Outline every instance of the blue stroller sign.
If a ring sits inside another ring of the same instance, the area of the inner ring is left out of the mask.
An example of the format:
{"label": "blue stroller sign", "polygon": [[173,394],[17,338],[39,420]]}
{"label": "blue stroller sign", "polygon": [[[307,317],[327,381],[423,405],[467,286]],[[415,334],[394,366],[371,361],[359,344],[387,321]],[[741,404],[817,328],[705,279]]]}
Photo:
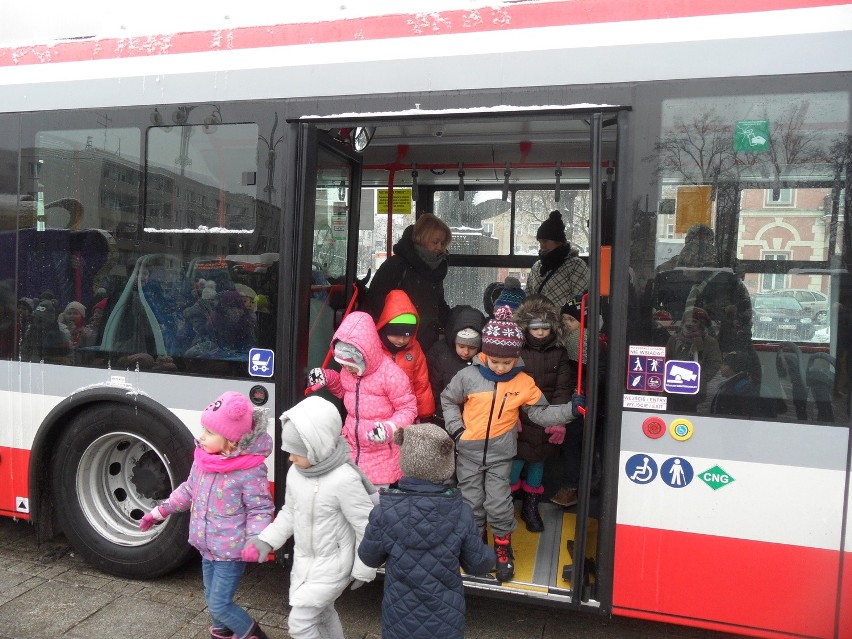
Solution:
{"label": "blue stroller sign", "polygon": [[274,351],[267,349],[252,348],[249,353],[249,371],[250,375],[260,377],[272,377],[274,366]]}

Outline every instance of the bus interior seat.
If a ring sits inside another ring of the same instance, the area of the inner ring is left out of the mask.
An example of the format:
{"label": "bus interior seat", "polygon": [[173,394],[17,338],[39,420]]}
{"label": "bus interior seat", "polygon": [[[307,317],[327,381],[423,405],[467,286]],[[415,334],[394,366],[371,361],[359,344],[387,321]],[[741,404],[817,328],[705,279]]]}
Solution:
{"label": "bus interior seat", "polygon": [[780,383],[782,378],[789,380],[790,392],[785,394],[792,400],[795,410],[798,419],[805,419],[807,414],[807,389],[805,385],[805,376],[802,352],[798,345],[792,342],[780,342],[776,354],[776,369]]}
{"label": "bus interior seat", "polygon": [[[165,254],[151,254],[139,258],[105,326],[102,345],[104,351],[133,352],[147,352],[152,355],[159,356],[169,354],[163,331],[164,318],[158,318],[154,308],[143,289],[143,275],[154,280],[160,286],[166,284],[169,289],[174,282],[179,285],[182,280],[180,262],[176,257]],[[169,294],[176,293],[170,289]]]}
{"label": "bus interior seat", "polygon": [[807,389],[817,408],[817,420],[827,422],[834,422],[833,399],[833,391],[835,382],[836,364],[835,358],[826,353],[813,353],[808,361],[805,376]]}

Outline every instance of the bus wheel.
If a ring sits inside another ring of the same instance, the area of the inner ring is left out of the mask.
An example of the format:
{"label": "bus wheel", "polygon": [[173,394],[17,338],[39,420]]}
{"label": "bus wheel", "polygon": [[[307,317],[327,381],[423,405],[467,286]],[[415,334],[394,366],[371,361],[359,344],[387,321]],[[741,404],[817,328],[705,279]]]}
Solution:
{"label": "bus wheel", "polygon": [[192,462],[194,445],[190,434],[185,428],[178,431],[135,407],[117,403],[104,403],[77,415],[58,441],[52,469],[52,488],[60,525],[72,546],[89,562],[105,572],[127,578],[154,578],[173,570],[186,562],[195,553],[188,543],[188,512],[175,515],[145,533],[139,531],[139,520],[187,477]]}

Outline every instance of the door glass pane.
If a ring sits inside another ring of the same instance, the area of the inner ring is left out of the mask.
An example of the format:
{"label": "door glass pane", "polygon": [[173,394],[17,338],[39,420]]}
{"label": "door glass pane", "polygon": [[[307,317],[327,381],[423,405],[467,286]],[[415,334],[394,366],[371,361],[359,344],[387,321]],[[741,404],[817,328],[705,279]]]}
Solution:
{"label": "door glass pane", "polygon": [[310,306],[309,368],[322,366],[334,331],[334,310],[342,306],[346,297],[344,289],[345,284],[352,177],[352,169],[348,161],[320,146],[317,162],[317,178],[315,194],[315,212],[312,254],[312,290]]}

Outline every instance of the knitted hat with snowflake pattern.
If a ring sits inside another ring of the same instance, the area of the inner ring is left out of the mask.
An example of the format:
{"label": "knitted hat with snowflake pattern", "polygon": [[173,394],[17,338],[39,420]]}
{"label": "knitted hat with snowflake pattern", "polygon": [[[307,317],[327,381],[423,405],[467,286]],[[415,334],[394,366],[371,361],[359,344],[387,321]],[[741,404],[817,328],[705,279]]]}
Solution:
{"label": "knitted hat with snowflake pattern", "polygon": [[495,317],[486,324],[482,332],[482,341],[481,352],[487,356],[505,358],[517,358],[524,343],[524,335],[520,328],[512,319],[512,309],[507,306],[500,306],[495,309]]}

